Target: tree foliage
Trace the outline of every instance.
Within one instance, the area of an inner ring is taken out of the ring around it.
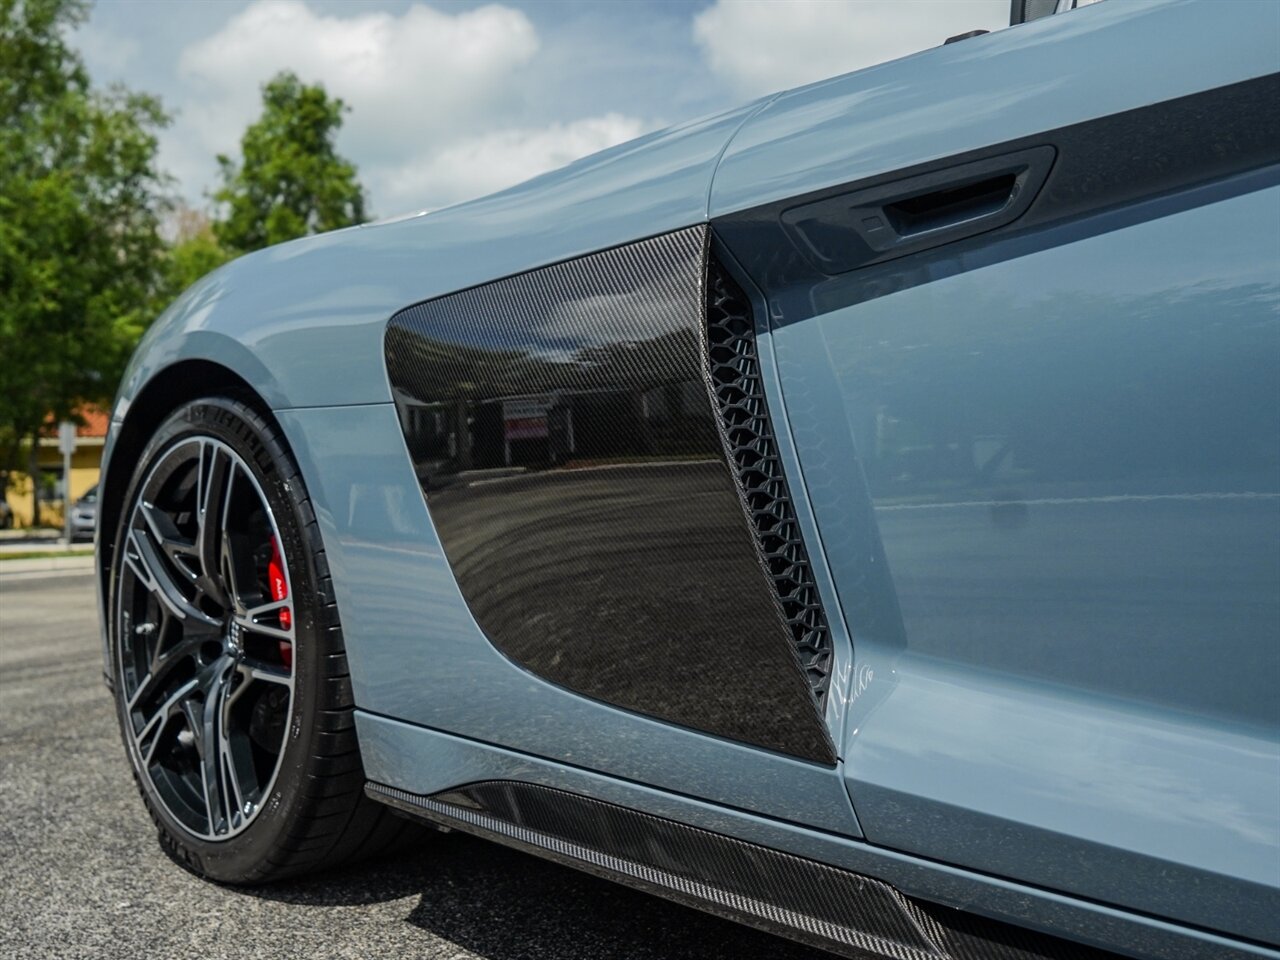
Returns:
[[[361,223],[365,218],[365,198],[353,165],[337,154],[334,142],[347,106],[340,99],[329,97],[321,84],[304,85],[294,73],[283,72],[263,86],[263,115],[246,130],[241,142],[242,162],[238,165],[225,155],[218,158],[223,186],[213,196],[226,213],[214,225],[215,234],[222,245],[237,252],[246,252],[305,235]]]
[[[172,222],[174,237],[167,251],[163,272],[164,301],[169,302],[202,277],[230,260],[234,256],[219,243],[210,220],[203,212],[180,206],[175,212]]]
[[[193,211],[178,211],[173,243],[163,241],[160,221],[170,208],[165,193],[170,183],[157,167],[158,132],[169,121],[157,99],[122,88],[96,89],[67,38],[88,14],[88,0],[0,0],[0,496],[9,471],[20,466],[20,449],[42,431],[49,417],[68,418],[87,402],[108,403],[139,336],[163,307],[189,285],[237,254],[310,233],[361,223],[365,218],[365,198],[353,165],[337,154],[334,143],[346,106],[318,85],[305,85],[292,73],[281,73],[263,87],[263,114],[243,134],[239,164],[220,155],[221,187],[214,196],[221,218],[213,222]]]
[[[153,315],[162,284],[163,244],[157,230],[165,179],[156,166],[157,131],[168,121],[157,99],[120,88],[94,91],[79,56],[67,45],[66,35],[87,16],[84,0],[0,0],[0,257],[0,471],[17,466],[18,445],[36,434],[49,414],[68,418],[84,401],[108,402],[131,350]]]

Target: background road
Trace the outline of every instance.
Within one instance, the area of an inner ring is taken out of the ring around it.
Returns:
[[[103,683],[91,577],[85,572],[31,577],[0,572],[0,957],[250,958],[431,958],[505,960],[524,958],[610,958],[714,960],[829,960],[829,956],[464,835],[431,835],[385,859],[314,877],[252,890],[219,887],[196,879],[163,856],[129,775],[111,703]]]

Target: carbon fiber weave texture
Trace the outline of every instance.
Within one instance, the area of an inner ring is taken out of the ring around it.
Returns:
[[[392,318],[386,336],[387,366],[408,444],[439,536],[463,594],[484,634],[505,654],[542,677],[588,696],[668,721],[818,762],[834,762],[834,749],[796,657],[721,444],[703,362],[706,228],[695,227],[569,261],[417,305]]]
[[[368,788],[372,796],[429,819],[514,845],[522,849],[847,956],[880,960],[1118,960],[1116,954],[903,895],[889,884],[849,871],[603,801],[536,784],[487,780],[426,798],[374,783]]]
[[[761,378],[754,319],[749,299],[713,256],[708,265],[707,300],[707,368],[719,411],[729,460],[734,465],[745,506],[755,528],[763,562],[773,584],[801,666],[819,707],[825,705],[834,660],[830,631],[797,520],[789,487],[778,453],[776,437]]]

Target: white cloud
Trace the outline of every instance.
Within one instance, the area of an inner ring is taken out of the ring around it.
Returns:
[[[72,36],[74,42],[85,62],[95,73],[115,77],[131,62],[140,55],[141,45],[136,39],[120,35],[89,21],[78,28]]]
[[[976,29],[993,30],[1008,24],[1009,4],[1005,0],[766,0],[719,0],[694,18],[693,33],[713,72],[744,97],[766,94],[848,72],[941,44],[946,38]]]
[[[411,160],[380,176],[390,208],[418,206],[434,207],[499,190],[598,151],[641,135],[649,126],[637,118],[611,113],[568,123],[556,123],[543,128],[501,129],[454,142],[425,158]]]
[[[533,59],[540,45],[535,29],[523,12],[503,5],[488,5],[453,14],[417,2],[398,14],[372,10],[351,16],[326,15],[299,0],[258,0],[227,21],[218,31],[184,48],[177,67],[186,89],[178,121],[164,140],[164,159],[184,183],[211,183],[215,152],[234,154],[244,128],[260,113],[260,85],[280,70],[294,70],[305,83],[319,81],[349,106],[338,147],[365,169],[408,163],[456,137],[480,132],[497,117],[519,111],[518,72]],[[377,207],[384,206],[377,183],[370,183]]]
[[[281,69],[292,69],[305,81],[322,80],[330,92],[343,98],[352,109],[346,128],[368,148],[395,151],[404,140],[422,140],[468,123],[476,110],[506,96],[512,72],[532,59],[540,44],[533,26],[523,12],[497,4],[449,15],[422,4],[411,5],[399,16],[380,11],[345,17],[319,14],[301,0],[259,0],[231,19],[220,31],[182,51],[179,72],[207,86],[219,98],[213,113],[233,113],[242,122],[256,113],[260,83]]]
[[[660,118],[671,122],[729,107],[750,96],[838,73],[939,43],[948,35],[1005,23],[1008,0],[784,0],[739,3],[723,0],[701,11],[692,5],[610,4],[533,5],[529,0],[491,0],[486,6],[432,5],[436,0],[368,0],[334,5],[317,0],[238,0],[215,3],[157,3],[152,0],[114,0],[96,5],[90,23],[76,33],[97,83],[115,80],[158,93],[177,119],[161,136],[161,161],[193,203],[216,185],[215,153],[235,154],[244,128],[260,113],[260,86],[279,70],[292,69],[306,82],[319,82],[350,105],[337,147],[357,165],[377,216],[443,205],[496,189],[652,128]]]

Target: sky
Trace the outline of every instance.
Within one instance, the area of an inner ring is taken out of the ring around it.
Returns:
[[[350,107],[336,145],[356,165],[375,216],[436,208],[489,193],[651,130],[726,109],[779,90],[834,76],[940,44],[950,36],[976,29],[998,29],[1007,24],[1009,0],[558,0],[482,2],[460,0],[98,0],[88,21],[72,36],[97,84],[116,83],[157,95],[175,118],[161,136],[160,162],[189,206],[207,210],[216,181],[216,154],[238,157],[239,137],[260,111],[260,85],[280,70],[291,69],[307,82],[320,82]]]

